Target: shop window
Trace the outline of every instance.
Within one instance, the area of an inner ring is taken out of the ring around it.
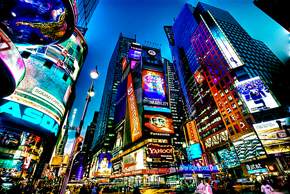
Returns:
[[[243,131],[247,130],[247,127],[245,123],[243,122],[245,121],[240,121],[240,127],[241,127]]]
[[[210,81],[210,86],[213,87],[213,83],[211,82]]]
[[[242,100],[238,100],[237,102],[239,106],[242,106],[244,104],[240,101]]]
[[[218,69],[216,69],[215,72],[217,75],[219,73]]]
[[[51,68],[53,65],[53,63],[49,61],[46,61],[44,64],[44,66],[50,69],[51,69]]]
[[[232,91],[234,88],[233,84],[231,82],[229,85],[229,89]]]
[[[232,93],[235,99],[238,99],[239,98],[236,92],[234,92]]]
[[[221,88],[219,84],[216,84],[216,87],[218,91],[222,89]]]
[[[236,115],[237,119],[241,119],[242,118],[239,112],[236,112]]]
[[[65,82],[67,81],[68,77],[67,73],[66,75],[65,73],[62,78]]]
[[[224,69],[222,72],[222,75],[225,75],[226,73],[226,71]]]
[[[227,63],[224,59],[223,63],[226,67]]]
[[[235,115],[230,115],[230,118],[232,122],[235,122],[236,120],[237,119],[233,116]]]
[[[216,60],[217,59],[217,55],[214,55],[214,59]]]
[[[220,60],[218,59],[216,62],[217,66],[218,65],[220,64]],[[221,69],[221,68],[220,67],[220,69]]]
[[[226,83],[230,82],[230,80],[228,76],[225,76],[225,79]]]
[[[22,58],[27,59],[28,59],[31,54],[30,52],[24,51],[21,53]]]
[[[213,60],[212,58],[210,61],[210,62],[212,65],[214,61]]]
[[[221,97],[224,97],[224,94],[221,90],[220,93]]]

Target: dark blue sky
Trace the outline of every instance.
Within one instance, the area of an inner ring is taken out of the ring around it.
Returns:
[[[92,17],[88,26],[88,30],[85,36],[88,46],[88,55],[76,86],[77,95],[73,107],[78,109],[74,122],[74,126],[78,126],[81,118],[88,89],[90,88],[91,80],[89,73],[97,65],[100,76],[95,81],[95,88],[96,94],[92,99],[89,105],[82,133],[83,137],[87,127],[92,120],[95,111],[99,111],[104,86],[109,62],[121,31],[125,37],[134,38],[137,34],[137,42],[144,45],[146,41],[161,44],[161,51],[164,58],[171,60],[171,55],[166,36],[162,26],[168,25],[172,25],[183,7],[186,3],[196,6],[199,1],[171,0],[100,0],[100,1]],[[205,0],[200,1],[229,12],[253,38],[263,41],[277,56],[283,63],[289,56],[289,33],[272,19],[253,4],[253,0]],[[71,131],[68,144],[71,144],[74,136]],[[72,115],[68,118],[71,120]]]

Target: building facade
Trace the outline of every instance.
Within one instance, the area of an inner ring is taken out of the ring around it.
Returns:
[[[203,3],[198,3],[196,7],[186,4],[172,26],[166,26],[165,29],[169,42],[175,67],[179,75],[182,91],[185,97],[190,116],[196,123],[197,130],[203,150],[202,164],[219,164],[223,171],[230,172],[233,176],[242,177],[248,177],[255,176],[256,169],[249,170],[248,165],[259,163],[262,169],[271,174],[279,175],[286,170],[281,165],[280,158],[274,153],[289,152],[279,147],[287,147],[285,142],[277,148],[274,141],[268,145],[264,140],[265,134],[258,127],[264,126],[262,122],[285,121],[285,117],[289,116],[289,111],[285,110],[286,101],[280,102],[281,92],[272,93],[278,83],[274,81],[273,76],[279,73],[280,69],[284,66],[276,56],[260,41],[253,39],[228,12]],[[269,164],[265,162],[265,157],[275,165],[275,172],[270,172]],[[281,127],[286,134],[288,129]],[[252,148],[247,147],[246,144],[252,144]]]

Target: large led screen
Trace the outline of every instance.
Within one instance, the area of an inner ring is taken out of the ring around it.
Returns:
[[[218,151],[218,154],[220,158],[220,160],[223,164],[224,165],[226,166],[224,167],[230,168],[238,166],[240,163],[237,155],[234,150],[223,149]]]
[[[253,126],[257,133],[267,153],[268,154],[272,154],[285,152],[289,152],[290,150],[290,117],[286,117],[288,118],[284,118],[261,123],[253,124]]]
[[[197,143],[190,145],[189,149],[188,147],[186,148],[187,154],[189,160],[200,158],[201,158],[202,152],[201,148],[200,143]]]
[[[150,162],[150,161],[154,163],[161,163],[165,162],[174,163],[175,161],[174,150],[173,146],[169,145],[150,144],[149,144],[147,146],[147,161]]]
[[[124,156],[123,159],[123,166],[122,173],[124,173],[136,170],[145,169],[146,169],[145,158],[145,153],[143,148],[136,151]]]
[[[241,162],[247,160],[259,159],[261,157],[265,156],[266,153],[257,135],[253,132],[248,134],[247,134],[238,139],[233,141],[233,144],[235,148],[237,154]]]
[[[158,106],[163,106],[167,107],[168,105],[167,94],[166,85],[163,73],[152,71],[147,70],[143,70],[142,73],[142,78],[143,98],[143,104]]]
[[[150,132],[145,134],[155,136],[169,136],[169,134],[173,134],[174,132],[173,122],[172,119],[165,115],[158,114],[154,114],[152,115],[148,113],[146,114],[144,114],[144,120],[145,132]]]
[[[99,155],[99,159],[98,163],[97,172],[95,175],[96,176],[107,176],[111,175],[111,169],[112,165],[111,161],[112,155],[107,153],[102,153]]]
[[[235,84],[237,89],[242,97],[248,108],[251,114],[252,113],[259,112],[265,110],[275,108],[279,106],[276,101],[273,97],[269,90],[260,78],[259,79],[259,76],[253,78],[242,81]]]

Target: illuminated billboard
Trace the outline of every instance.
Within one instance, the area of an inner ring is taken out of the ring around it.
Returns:
[[[112,165],[111,161],[112,155],[107,153],[101,153],[99,156],[99,158],[97,166],[97,172],[93,175],[96,176],[107,176],[111,175],[111,169]]]
[[[131,138],[132,142],[133,142],[142,137],[142,133],[140,123],[138,111],[135,94],[133,85],[132,81],[132,77],[131,72],[128,76],[127,91],[128,110],[129,113],[131,133]]]
[[[5,100],[1,99],[3,100],[0,100],[0,120],[2,124],[6,124],[10,126],[16,126],[23,129],[30,130],[28,131],[33,130],[35,134],[37,134],[42,137],[44,133],[45,135],[46,136],[55,137],[57,134],[59,129],[59,125],[53,118],[46,114],[45,114],[37,109],[32,108],[28,106],[23,105],[13,101],[9,101]]]
[[[118,126],[117,126],[115,131],[117,132],[117,136],[116,141],[114,146],[114,150],[118,150],[122,148],[123,146],[123,137],[125,122],[123,122]]]
[[[201,84],[205,79],[205,78],[199,71],[196,71],[195,75],[194,73],[194,77],[199,84]]]
[[[144,114],[144,121],[145,131],[150,133],[146,135],[161,136],[169,136],[169,134],[173,134],[174,132],[173,122],[172,119],[167,117],[167,116],[159,114],[154,115],[156,114],[151,115],[147,113],[148,114]]]
[[[142,52],[137,50],[129,49],[129,53],[128,58],[134,60],[139,60],[137,61],[141,60]]]
[[[202,157],[201,154],[202,156],[202,152],[201,148],[200,143],[197,143],[190,145],[189,149],[188,147],[186,148],[187,154],[189,160],[200,158]]]
[[[244,102],[245,102],[251,114],[252,113],[258,112],[269,109],[276,108],[279,106],[276,101],[273,97],[269,90],[260,78],[258,76],[247,80],[235,83],[236,87],[236,88],[242,97]]]
[[[187,132],[189,140],[189,142],[198,143],[199,143],[199,138],[197,132],[196,124],[194,120],[189,122],[186,125]]]
[[[9,1],[1,2],[1,6],[0,10],[1,14],[1,27],[7,34],[13,42],[22,45],[46,45],[55,43],[62,42],[69,38],[73,32],[75,25],[75,17],[73,8],[71,0],[56,0],[52,2],[45,0],[31,0],[27,1]]]
[[[234,150],[223,149],[218,151],[218,154],[220,158],[221,163],[225,166],[224,167],[230,168],[238,166],[240,163],[237,155]]]
[[[253,132],[249,133],[236,140],[232,141],[237,154],[241,162],[247,160],[259,159],[265,157],[266,153],[257,135]]]
[[[124,72],[124,70],[127,66],[127,57],[124,57],[122,61],[122,69]]]
[[[146,164],[144,158],[145,160],[145,152],[143,148],[124,156],[123,159],[123,166],[122,173],[130,172],[131,171],[135,170],[146,169]]]
[[[289,152],[290,150],[290,117],[286,117],[288,118],[284,118],[261,123],[253,124],[253,126],[257,133],[267,153],[268,154],[272,154],[285,152]]]
[[[147,146],[147,162],[160,163],[166,162],[169,163],[174,163],[175,161],[174,150],[173,146],[169,145],[150,144],[149,144]]]
[[[166,85],[163,73],[152,71],[147,70],[143,70],[142,73],[142,78],[143,98],[143,104],[158,106],[168,107],[167,93],[166,89]]]

